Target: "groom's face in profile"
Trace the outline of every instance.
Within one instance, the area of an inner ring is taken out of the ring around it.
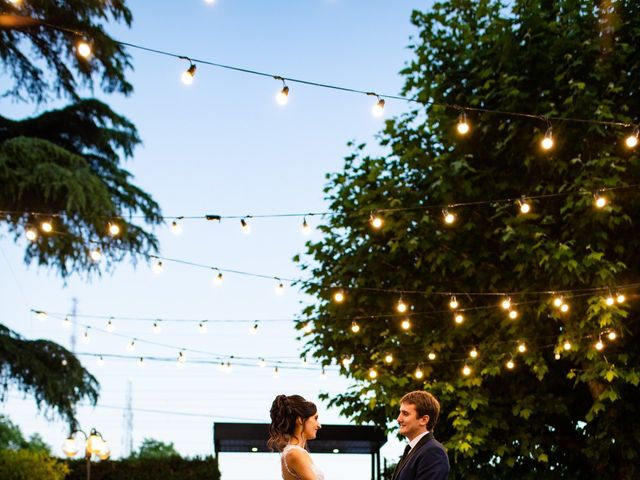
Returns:
[[[397,419],[399,426],[400,426],[399,433],[404,436],[410,441],[418,435],[425,432],[427,429],[427,425],[430,417],[427,414],[419,418],[415,405],[408,403],[401,403],[399,415]]]

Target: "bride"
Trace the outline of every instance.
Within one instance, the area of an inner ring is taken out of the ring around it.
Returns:
[[[306,448],[307,440],[312,440],[316,438],[317,431],[321,428],[318,418],[317,409],[314,403],[307,401],[299,395],[278,395],[273,402],[270,412],[271,421],[268,444],[271,449],[279,451],[281,455],[281,470],[283,480],[324,480],[324,475],[313,462]]]

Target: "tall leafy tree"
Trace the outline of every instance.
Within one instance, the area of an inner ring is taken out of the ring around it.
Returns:
[[[72,103],[61,109],[45,112],[34,118],[14,120],[0,116],[0,224],[17,240],[32,229],[32,241],[26,242],[25,261],[53,269],[65,278],[72,274],[97,274],[128,257],[133,260],[157,250],[157,238],[146,227],[161,223],[160,208],[150,195],[132,183],[130,173],[121,166],[123,160],[131,157],[140,140],[134,125],[100,101],[81,98],[83,92],[90,91],[97,85],[105,92],[131,93],[132,87],[125,78],[126,70],[131,67],[130,58],[123,46],[106,33],[105,24],[110,21],[132,23],[131,13],[123,0],[66,0],[60,1],[31,0],[22,2],[0,2],[0,62],[3,67],[3,100],[31,102],[41,106],[54,99],[69,99]],[[0,374],[4,391],[11,385],[35,396],[39,406],[47,407],[73,424],[75,404],[84,399],[96,403],[98,396],[98,383],[71,353],[55,343],[40,340],[29,341],[0,324]],[[92,53],[87,58],[79,55],[78,44],[81,40],[89,43]],[[102,263],[90,258],[90,251],[100,250]],[[42,230],[43,221],[49,223],[51,231]]]
[[[413,12],[412,19],[419,31],[412,46],[415,58],[406,66],[404,93],[420,101],[408,114],[388,121],[378,140],[388,153],[379,157],[368,155],[366,145],[355,145],[341,172],[329,175],[326,190],[332,213],[323,227],[324,239],[307,245],[312,261],[301,266],[314,280],[301,286],[318,300],[303,311],[313,319],[313,331],[306,334],[308,351],[325,364],[338,362],[342,374],[353,379],[352,389],[329,400],[357,421],[386,424],[396,417],[399,398],[408,390],[424,388],[439,396],[444,410],[435,434],[446,442],[455,474],[461,478],[636,478],[639,473],[640,354],[635,340],[640,332],[636,288],[618,290],[628,298],[609,305],[607,288],[638,283],[640,259],[639,195],[640,161],[637,150],[627,148],[624,139],[640,121],[640,65],[636,47],[640,42],[640,5],[634,1],[517,0],[506,6],[496,0],[457,0],[435,4],[429,12]],[[553,116],[630,124],[629,128],[604,124],[547,120]],[[460,112],[466,114],[472,129],[465,137],[455,131]],[[551,125],[555,146],[545,151],[539,143]],[[594,194],[607,188],[608,205],[594,208]],[[450,292],[455,292],[463,323],[455,323]],[[533,117],[483,113],[481,109],[533,113]],[[522,195],[530,197],[531,212],[521,215],[518,202]],[[377,210],[384,223],[376,230],[366,219]],[[555,308],[553,291],[563,295],[568,312]],[[515,320],[499,304],[509,296]],[[443,208],[457,216],[452,224],[443,223]],[[395,308],[401,298],[409,309],[401,316]],[[339,303],[332,298],[341,289],[347,297]],[[412,324],[407,331],[400,325],[405,318]],[[594,348],[600,338],[604,349]]]

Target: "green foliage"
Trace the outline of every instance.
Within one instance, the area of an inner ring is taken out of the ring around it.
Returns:
[[[24,450],[0,450],[0,477],[4,480],[64,480],[69,471],[68,467],[62,462],[50,456],[44,452],[40,452],[22,449]]]
[[[0,324],[0,383],[4,392],[13,385],[20,390],[33,395],[39,408],[48,407],[71,424],[75,423],[75,405],[82,400],[87,400],[93,404],[97,403],[98,393],[98,382],[80,363],[73,354],[54,342],[43,340],[26,340]]]
[[[122,217],[141,213],[147,223],[156,224],[161,221],[158,205],[149,195],[131,183],[130,173],[120,167],[120,155],[131,157],[135,146],[140,142],[135,127],[127,119],[116,114],[106,105],[96,100],[83,100],[60,110],[46,112],[38,117],[15,121],[0,117],[0,203],[9,213],[2,215],[16,238],[29,226],[37,227],[42,220],[52,220],[55,233],[50,235],[40,234],[35,242],[30,242],[26,248],[25,261],[54,267],[64,278],[74,272],[100,272],[102,265],[91,260],[88,251],[99,246],[108,266],[121,261],[129,254],[134,260],[137,255],[157,251],[157,237]],[[122,232],[115,239],[108,234],[109,221],[116,221]],[[38,217],[28,212],[49,212],[56,217]]]
[[[640,158],[622,145],[626,130],[582,123],[554,122],[556,147],[544,154],[537,145],[547,126],[542,120],[467,112],[473,131],[463,139],[455,134],[458,109],[420,105],[402,117],[388,121],[379,142],[389,153],[377,159],[366,154],[366,145],[355,145],[341,172],[329,176],[326,192],[333,214],[322,228],[324,239],[307,247],[313,263],[302,265],[314,280],[301,286],[318,301],[304,309],[304,315],[319,318],[307,338],[307,350],[326,365],[350,356],[354,362],[340,372],[354,381],[350,390],[329,400],[354,420],[385,425],[396,417],[399,399],[408,390],[426,388],[440,398],[444,410],[435,434],[447,444],[454,474],[462,478],[635,478],[639,474],[640,428],[640,353],[633,340],[640,334],[637,303],[605,306],[602,295],[587,291],[568,299],[571,312],[563,315],[551,305],[549,292],[636,283],[640,261],[640,231],[636,219],[640,204],[637,187],[614,192],[605,210],[594,210],[592,193],[601,188],[640,185]],[[607,3],[574,0],[510,2],[510,8],[495,0],[458,0],[436,4],[430,12],[414,12],[412,19],[419,31],[412,46],[415,59],[405,68],[405,93],[423,102],[568,117],[640,123],[640,63],[635,45],[640,44],[640,4],[630,1]],[[519,216],[516,202],[472,205],[454,209],[459,219],[451,228],[443,225],[441,207],[426,210],[420,207],[555,194],[568,193],[533,201],[531,214]],[[520,315],[514,322],[498,306],[499,297],[458,295],[466,320],[461,326],[453,323],[447,292],[523,292],[510,295]],[[394,306],[400,295],[411,305],[412,330],[404,332]],[[383,213],[385,223],[381,230],[372,230],[366,221],[371,210],[399,208]],[[593,348],[600,332],[613,328],[620,335],[600,352]],[[344,287],[348,298],[341,304],[332,303],[329,286]],[[352,317],[359,317],[360,334],[350,332]],[[467,355],[473,345],[481,354],[474,361]],[[418,365],[426,375],[421,381],[412,375]],[[566,338],[574,345],[568,353],[560,347]],[[467,378],[460,372],[466,362],[473,370]],[[373,366],[380,374],[374,382],[367,375]],[[525,354],[515,349],[520,340],[528,344]],[[383,360],[388,352],[397,359],[389,366]],[[512,356],[517,368],[504,368]]]
[[[4,415],[0,415],[0,450],[12,450],[27,449],[33,451],[39,451],[45,453],[50,454],[51,450],[49,445],[45,443],[41,436],[35,432],[29,439],[25,439],[19,427],[12,422],[9,418]]]
[[[132,452],[131,458],[148,459],[174,457],[179,457],[180,455],[175,449],[173,442],[167,443],[157,440],[149,438],[145,438],[142,442],[137,452]]]
[[[91,480],[107,480],[116,479],[139,480],[156,480],[160,478],[164,480],[217,480],[221,478],[216,459],[210,456],[188,459],[174,456],[161,458],[133,458],[117,460],[110,460],[94,463],[91,467]],[[85,460],[75,460],[67,462],[71,471],[65,480],[82,480],[86,479]]]
[[[130,25],[133,18],[124,0],[65,0],[53,2],[46,0],[19,1],[15,6],[12,2],[4,2],[3,13],[15,15],[11,17],[6,16],[0,30],[0,61],[5,67],[4,72],[12,82],[0,96],[40,103],[62,95],[78,100],[78,87],[93,87],[94,81],[99,79],[101,88],[107,92],[119,92],[127,94],[132,91],[132,86],[126,81],[125,71],[131,67],[130,60],[124,46],[118,44],[105,32],[102,22],[115,20]],[[76,44],[84,36],[90,41],[93,53],[89,60],[76,56]],[[50,26],[61,27],[64,31]],[[55,74],[50,75],[48,69]]]

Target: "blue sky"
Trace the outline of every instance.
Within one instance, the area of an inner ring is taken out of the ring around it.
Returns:
[[[234,215],[326,211],[322,190],[326,173],[340,170],[349,140],[366,141],[375,153],[374,137],[384,122],[371,116],[372,97],[291,84],[289,105],[281,108],[273,99],[281,84],[274,80],[200,65],[193,84],[186,88],[179,78],[187,62],[131,49],[135,71],[128,76],[136,91],[129,97],[97,95],[135,123],[144,142],[128,165],[136,183],[155,197],[166,216],[215,214]],[[309,300],[290,287],[282,297],[274,294],[275,281],[227,274],[222,288],[213,287],[211,271],[167,262],[158,276],[146,264],[120,264],[113,273],[89,280],[75,276],[66,284],[54,273],[22,263],[23,246],[0,230],[0,321],[28,338],[49,338],[69,347],[70,333],[55,314],[42,321],[30,313],[31,308],[61,313],[70,311],[72,298],[77,298],[80,315],[114,316],[119,336],[99,332],[106,327],[106,319],[79,317],[77,322],[91,326],[89,344],[80,341],[85,329],[79,326],[77,352],[175,357],[179,349],[143,343],[144,339],[186,349],[188,360],[209,357],[194,351],[297,362],[302,347],[290,321]],[[135,18],[131,29],[111,25],[110,30],[117,39],[195,58],[319,82],[397,95],[404,81],[398,72],[411,55],[407,47],[414,30],[409,21],[412,8],[426,8],[428,2],[319,0],[295,1],[218,0],[211,5],[202,0],[129,2]],[[92,356],[80,357],[102,384],[98,408],[79,408],[81,427],[101,430],[117,457],[121,452],[122,412],[128,380],[132,381],[134,416],[134,447],[146,436],[174,443],[179,452],[187,456],[212,452],[212,421],[268,421],[269,404],[278,393],[298,393],[319,402],[321,423],[348,423],[317,400],[319,392],[343,392],[349,383],[332,372],[322,381],[316,368],[283,370],[279,379],[273,379],[273,361],[266,368],[235,366],[231,374],[220,372],[217,366],[189,363],[181,370],[172,362],[150,362],[142,369],[131,359],[110,359],[100,368]],[[252,233],[244,236],[236,219],[219,223],[196,220],[182,221],[183,234],[175,237],[167,226],[157,229],[163,256],[231,269],[293,279],[302,276],[291,258],[305,249],[299,218],[252,220]],[[12,390],[0,410],[11,417],[27,434],[38,432],[58,451],[67,431],[62,421],[48,421],[30,399]],[[277,456],[226,454],[220,460],[225,480],[277,478]],[[316,460],[329,478],[369,479],[369,457],[321,455]],[[197,322],[163,322],[160,335],[153,335],[150,322],[122,320],[117,317],[179,319],[246,320],[242,322],[208,323],[208,334],[197,333]],[[17,118],[39,112],[32,105],[14,105],[2,99],[2,115]],[[398,115],[408,107],[402,102],[387,101],[385,117]],[[401,453],[403,447],[393,440],[382,452],[391,459]],[[131,337],[140,339],[133,354],[124,348]],[[260,320],[257,335],[249,335],[250,320]],[[312,226],[321,219],[309,217]]]

